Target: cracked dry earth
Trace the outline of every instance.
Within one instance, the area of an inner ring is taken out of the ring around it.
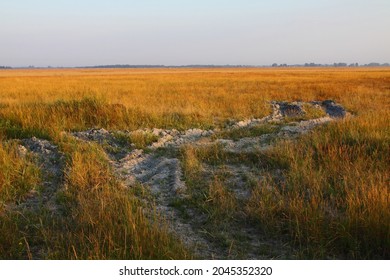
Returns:
[[[70,133],[80,141],[93,142],[102,145],[112,166],[114,173],[125,186],[130,188],[141,185],[151,193],[151,198],[146,200],[150,207],[145,207],[146,214],[154,207],[168,223],[170,229],[184,244],[193,249],[195,256],[201,259],[253,259],[288,258],[292,256],[294,250],[279,240],[270,240],[263,237],[255,227],[238,218],[223,227],[214,230],[208,227],[208,215],[192,204],[188,202],[189,193],[182,170],[179,152],[184,144],[200,148],[216,145],[226,152],[233,154],[250,153],[267,150],[279,139],[293,139],[302,134],[307,133],[317,126],[346,117],[348,114],[342,106],[332,101],[297,102],[271,102],[272,114],[260,119],[250,119],[232,123],[224,128],[211,130],[191,129],[184,131],[161,129],[142,129],[134,131],[108,131],[104,129],[94,129]],[[41,197],[33,196],[17,207],[36,207],[40,203],[44,203],[49,209],[56,210],[54,197],[61,185],[64,166],[63,156],[56,146],[45,140],[30,138],[22,141],[21,154],[30,151],[38,156],[45,180]],[[251,180],[259,180],[264,175],[261,170],[245,163],[228,162],[220,166],[204,165],[204,179],[212,178],[215,174],[219,173],[226,177],[226,186],[234,195],[240,205],[244,205],[252,193],[247,182]],[[273,128],[269,132],[233,139],[223,136],[232,131],[252,129],[263,125],[268,125]],[[120,140],[124,136],[129,137],[134,134],[154,135],[153,142],[143,149],[137,149],[134,144]],[[276,169],[272,171],[277,176],[280,171]]]

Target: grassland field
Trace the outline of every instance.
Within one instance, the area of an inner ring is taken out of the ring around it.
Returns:
[[[195,249],[178,240],[170,228],[171,221],[160,214],[146,186],[137,183],[131,188],[125,188],[113,169],[102,145],[76,140],[69,133],[102,127],[108,131],[133,131],[139,129],[152,128],[185,130],[193,127],[207,130],[224,127],[233,121],[265,117],[272,112],[270,101],[294,101],[333,100],[344,107],[353,116],[317,128],[297,139],[276,141],[272,148],[233,156],[217,146],[203,147],[185,145],[175,152],[164,150],[160,153],[174,153],[179,160],[188,194],[174,203],[179,210],[189,207],[205,219],[196,226],[206,233],[219,232],[206,238],[223,253],[224,258],[250,258],[245,252],[246,240],[238,233],[229,231],[241,224],[251,228],[251,236],[258,235],[263,248],[256,258],[331,259],[388,259],[390,250],[390,209],[389,205],[390,165],[390,68],[282,68],[278,69],[224,68],[220,69],[64,69],[0,70],[0,259],[185,259],[200,258]],[[34,208],[22,206],[30,199],[45,194],[45,168],[31,152],[20,153],[20,145],[32,137],[48,140],[64,156],[59,191],[55,193],[55,210],[38,201]],[[232,195],[225,170],[237,160],[249,166],[257,175],[246,180],[245,186],[251,195],[244,204]],[[269,133],[274,127],[261,127],[251,132],[243,131],[223,135],[236,140],[250,135]],[[124,140],[140,149],[155,141],[151,135],[143,135]]]

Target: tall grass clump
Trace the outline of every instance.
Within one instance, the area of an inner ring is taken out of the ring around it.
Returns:
[[[22,231],[27,229],[20,226],[21,220],[25,220],[24,216],[18,213],[13,214],[9,212],[5,206],[18,203],[25,200],[28,193],[33,190],[37,190],[41,180],[39,168],[35,164],[32,158],[26,155],[21,157],[18,151],[18,145],[14,142],[2,142],[0,145],[0,259],[10,259],[27,258],[26,251],[26,244],[24,240]]]
[[[40,174],[39,169],[28,155],[21,156],[16,143],[9,142],[0,144],[0,207],[6,202],[16,202],[22,200],[26,193],[34,189],[36,190],[40,180]]]
[[[20,130],[19,134],[28,137],[31,135],[39,137],[42,134],[47,134],[53,137],[63,130],[82,130],[95,127],[100,127],[111,128],[119,126],[126,127],[127,110],[124,106],[106,103],[104,100],[96,98],[85,98],[81,100],[75,100],[65,101],[61,100],[51,103],[31,103],[16,105],[3,110],[0,114],[1,117],[8,121],[3,121],[3,125],[0,124],[0,130],[2,127],[10,134],[16,134]]]
[[[290,235],[292,239],[302,250],[303,257],[323,258],[328,257],[355,258],[388,258],[390,245],[389,206],[390,193],[388,188],[390,177],[389,145],[390,141],[389,132],[385,124],[390,120],[388,112],[379,110],[383,118],[377,118],[373,115],[353,119],[330,125],[315,132],[294,143],[285,143],[278,146],[273,152],[287,165],[284,175],[284,181],[276,183],[269,181],[272,187],[259,186],[253,193],[252,198],[248,205],[248,212],[271,230]]]
[[[66,190],[58,197],[66,209],[68,218],[64,225],[67,230],[58,232],[51,237],[52,258],[81,259],[181,259],[190,257],[183,245],[171,236],[161,220],[157,216],[151,219],[146,218],[141,205],[129,189],[125,189],[114,177],[102,152],[97,146],[79,143],[71,153],[66,180]]]
[[[188,187],[189,200],[187,202],[196,205],[202,211],[206,213],[214,224],[226,221],[233,218],[236,214],[238,203],[236,198],[232,192],[228,188],[226,183],[227,179],[223,174],[206,172],[207,164],[215,164],[220,165],[223,159],[227,160],[225,153],[219,145],[208,147],[202,147],[186,146],[182,148],[181,153],[183,171],[187,187]]]

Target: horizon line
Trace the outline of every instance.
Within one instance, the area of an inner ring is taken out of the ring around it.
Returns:
[[[280,67],[386,67],[390,66],[390,63],[386,62],[382,63],[376,62],[372,62],[364,64],[357,63],[335,62],[330,64],[328,63],[317,63],[312,62],[308,63],[289,64],[285,63],[276,63],[264,65],[228,64],[191,64],[175,65],[153,64],[108,64],[96,65],[74,66],[36,66],[32,65],[26,66],[16,66],[0,65],[0,69],[73,69],[114,68],[181,68],[267,68],[271,67],[275,68]]]

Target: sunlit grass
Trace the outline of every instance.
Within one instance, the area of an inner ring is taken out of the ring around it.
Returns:
[[[40,173],[38,167],[30,156],[26,155],[19,155],[17,144],[8,142],[0,144],[0,212],[3,205],[7,202],[16,202],[21,201],[28,192],[32,190],[37,190],[40,180]]]
[[[388,209],[390,198],[388,184],[390,179],[389,174],[390,135],[385,127],[385,122],[389,120],[389,112],[379,108],[382,118],[375,121],[374,117],[358,118],[328,126],[319,130],[295,143],[282,143],[273,150],[274,155],[287,164],[284,174],[286,180],[281,184],[271,179],[267,181],[268,187],[259,184],[253,193],[247,209],[249,214],[272,231],[283,233],[287,231],[292,235],[292,240],[299,245],[306,256],[322,258],[332,255],[353,258],[379,258],[388,256],[390,228],[388,222],[390,215]]]
[[[190,258],[191,254],[168,233],[167,229],[144,216],[139,202],[131,191],[123,189],[113,176],[103,152],[97,145],[86,145],[63,136],[62,131],[75,131],[100,127],[112,130],[132,130],[149,127],[185,129],[195,127],[205,128],[222,127],[233,120],[264,117],[271,112],[271,100],[306,101],[332,99],[346,107],[354,116],[350,119],[322,127],[294,142],[281,142],[272,152],[236,155],[227,154],[218,145],[202,148],[187,146],[180,151],[184,175],[193,203],[217,221],[234,217],[239,204],[226,185],[225,178],[219,174],[206,178],[203,171],[210,166],[244,162],[260,169],[270,170],[267,179],[250,182],[252,190],[250,201],[239,210],[271,235],[276,234],[285,237],[301,249],[303,258],[341,257],[346,258],[388,258],[390,234],[389,223],[389,175],[390,72],[389,68],[367,69],[328,69],[173,69],[143,70],[116,69],[92,70],[0,70],[0,134],[2,141],[0,148],[0,199],[2,203],[21,200],[28,191],[39,186],[40,178],[38,169],[29,158],[19,157],[16,144],[7,141],[35,136],[54,141],[66,155],[67,163],[64,190],[58,198],[66,213],[66,218],[53,217],[44,211],[37,213],[9,213],[0,208],[0,258],[24,258],[35,257],[34,244],[45,248],[50,258],[93,259],[126,258]],[[278,128],[261,126],[248,129],[239,129],[214,136],[236,140],[274,132]],[[142,149],[157,139],[151,134],[135,133],[123,140]],[[304,108],[307,113],[303,118],[323,117],[323,112],[311,108]],[[271,173],[272,169],[282,169],[283,180],[276,180]]]

